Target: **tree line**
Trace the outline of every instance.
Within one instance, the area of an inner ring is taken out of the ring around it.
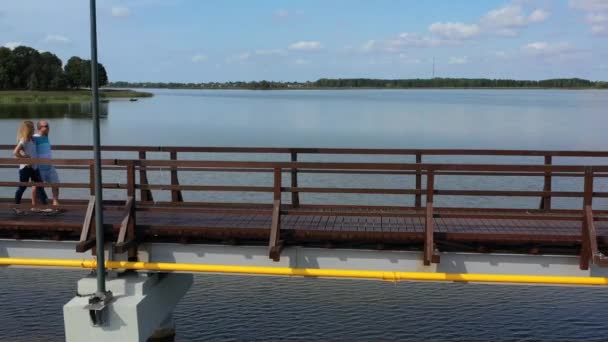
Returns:
[[[64,67],[61,59],[51,52],[40,52],[33,48],[25,46],[19,46],[11,50],[5,47],[0,47],[0,90],[58,90],[75,89],[83,87],[91,87],[91,61],[74,56],[70,58]],[[103,65],[98,63],[99,86],[107,85],[108,81],[107,73]]]
[[[395,89],[430,88],[543,88],[586,89],[601,88],[608,89],[608,82],[593,81],[577,78],[537,80],[486,79],[450,78],[410,79],[370,79],[366,78],[336,79],[325,78],[310,82],[276,82],[272,81],[226,82],[188,83],[138,82],[114,82],[109,85],[115,87],[144,88],[204,89],[249,89],[258,90],[281,89],[317,89],[321,88],[332,89],[368,88]]]

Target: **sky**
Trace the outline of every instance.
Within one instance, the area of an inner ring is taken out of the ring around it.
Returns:
[[[99,59],[106,67],[111,81],[131,81],[192,82],[270,80],[279,81],[303,81],[321,78],[429,78],[433,76],[433,59],[436,77],[539,79],[563,77],[579,77],[594,80],[608,80],[608,0],[368,0],[97,0]],[[88,59],[90,54],[88,1],[84,0],[4,0],[0,10],[0,45],[11,47],[21,44],[55,53],[65,61],[74,54]]]

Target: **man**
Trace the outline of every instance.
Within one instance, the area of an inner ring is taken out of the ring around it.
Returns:
[[[42,120],[37,123],[38,134],[34,136],[36,147],[36,151],[39,159],[52,159],[52,154],[51,146],[48,135],[50,130],[48,121]],[[54,165],[39,165],[38,168],[42,181],[46,183],[59,183],[59,179]],[[53,194],[52,203],[54,207],[59,205],[59,187],[52,187],[52,196]],[[44,190],[41,188],[39,192],[40,196],[40,201],[43,205],[48,203],[48,198]]]

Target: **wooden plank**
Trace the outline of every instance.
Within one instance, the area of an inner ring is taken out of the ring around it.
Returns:
[[[95,169],[94,171],[95,165],[93,164],[92,163],[89,167],[89,192],[90,196],[94,196],[95,194],[95,178],[94,173],[95,175]]]
[[[130,197],[134,197],[135,195],[136,182],[135,177],[135,167],[133,164],[129,164],[126,169],[127,187],[127,196]],[[146,201],[148,200],[143,198],[145,197],[143,192],[140,192],[140,197],[142,201]]]
[[[372,149],[350,148],[297,148],[275,147],[214,147],[170,146],[135,146],[113,145],[105,145],[101,147],[102,151],[127,152],[136,152],[140,151],[157,152],[175,151],[180,152],[209,153],[287,153],[293,152],[311,154],[350,154],[405,155],[425,154],[430,155],[469,155],[492,156],[543,156],[548,155],[552,156],[575,157],[608,157],[608,152],[604,151],[584,151],[562,150],[516,150],[506,149],[502,150],[490,149]],[[60,151],[92,151],[92,145],[54,145],[52,149]],[[0,145],[0,150],[12,150],[14,145]]]
[[[584,186],[583,205],[584,207],[588,206],[591,206],[593,201],[593,169],[590,167],[585,167]]]
[[[141,201],[148,202],[152,202],[153,200],[152,192],[148,189],[144,189],[140,188],[140,197]],[[143,168],[139,168],[139,173],[140,185],[148,185],[149,183],[147,175],[147,169]],[[140,150],[138,154],[139,154],[139,159],[141,160],[145,160],[146,158],[146,151],[144,150]],[[127,195],[130,196],[136,196],[134,195]]]
[[[424,254],[423,263],[427,266],[431,264],[434,252],[434,240],[433,236],[434,234],[434,230],[433,211],[432,202],[427,202],[425,222],[425,235]]]
[[[280,240],[280,200],[275,200],[274,203],[270,233],[269,248],[269,258],[276,262],[280,261],[280,254],[282,247],[282,243]]]
[[[273,195],[274,201],[280,201],[281,199],[282,185],[282,170],[279,168],[275,168],[273,173],[274,175]]]
[[[594,264],[603,267],[608,267],[608,258],[602,253],[600,251],[598,247],[597,236],[596,228],[595,228],[593,212],[591,205],[585,205],[585,217],[584,221],[587,231],[586,235],[589,240],[588,243],[588,252],[591,254],[586,257],[590,257]],[[584,257],[581,252],[581,258]]]
[[[170,176],[171,174],[171,185],[174,186],[179,186],[179,181],[177,167],[171,167]],[[177,189],[175,189],[171,191],[171,197],[173,202],[183,202],[183,198],[181,190]],[[170,153],[170,160],[172,161],[176,161],[177,159],[177,151],[175,150],[171,150]]]
[[[543,191],[547,192],[551,192],[552,190],[552,179],[551,172],[545,172],[544,181]],[[541,199],[540,209],[545,210],[550,210],[551,208],[551,197],[552,196],[548,195],[547,196],[543,196]],[[552,165],[552,156],[548,155],[544,156],[544,161],[545,165]]]
[[[424,265],[430,265],[432,261],[434,252],[434,229],[433,210],[434,188],[434,173],[430,171],[427,175],[427,189],[426,204],[425,227],[425,241],[424,246],[423,261]]]
[[[422,189],[422,171],[420,170],[416,170],[415,182],[417,191],[421,191]],[[421,206],[421,193],[417,193],[416,195],[415,193],[415,202],[414,206],[418,208],[422,207]],[[416,164],[421,164],[422,162],[422,154],[418,153],[416,155]]]
[[[383,194],[406,195],[411,195],[416,194],[416,189],[398,189],[376,188],[333,188],[311,187],[301,187],[297,188],[287,187],[283,189],[285,192],[312,193],[326,193],[349,194]]]
[[[82,253],[93,247],[95,244],[95,237],[91,234],[94,229],[94,222],[93,218],[95,214],[96,206],[95,197],[91,196],[89,200],[89,204],[86,212],[80,236],[79,243],[76,247],[76,252]]]
[[[135,244],[135,239],[134,235],[135,231],[134,227],[135,227],[134,221],[135,217],[134,201],[134,197],[130,196],[126,202],[124,216],[121,222],[120,227],[119,233],[114,247],[114,252],[121,254],[127,252],[128,246],[133,247]]]
[[[274,170],[273,197],[274,197],[273,204],[272,220],[270,232],[269,245],[269,256],[272,260],[276,262],[280,260],[280,254],[283,244],[280,240],[280,230],[281,208],[281,197],[282,175],[282,170],[276,167]]]
[[[296,168],[292,168],[291,171],[291,187],[294,188],[298,188],[298,169]],[[292,191],[291,195],[292,199],[292,206],[297,209],[300,205],[299,192],[297,191]],[[297,152],[291,152],[291,162],[297,162]]]
[[[186,185],[175,185],[155,184],[153,185],[137,185],[136,188],[141,189],[163,190],[180,191],[182,190],[187,191],[208,191],[231,192],[272,192],[275,190],[271,187],[261,186],[212,186]],[[184,202],[182,201],[177,201],[176,203]]]

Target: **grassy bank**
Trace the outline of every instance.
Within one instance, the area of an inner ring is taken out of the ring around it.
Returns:
[[[83,89],[81,90],[51,91],[0,91],[0,104],[41,103],[74,103],[90,101],[91,97],[90,90]],[[122,90],[102,89],[99,96],[103,99],[123,99],[149,97],[154,95],[150,93],[132,90]]]

